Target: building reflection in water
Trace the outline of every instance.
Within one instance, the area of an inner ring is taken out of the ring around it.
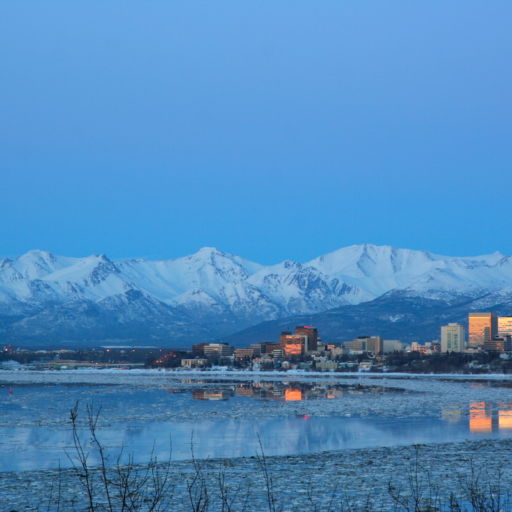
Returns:
[[[194,390],[192,393],[192,398],[198,400],[207,400],[212,401],[227,400],[234,395],[233,391],[228,389],[229,390]]]
[[[500,403],[493,409],[492,404],[484,401],[470,403],[469,408],[469,431],[473,434],[483,434],[512,431],[512,403]],[[453,408],[451,409],[445,409],[441,411],[441,416],[444,421],[451,423],[459,423],[465,419],[461,409]]]
[[[508,404],[509,408],[507,409],[500,409],[498,412],[498,425],[500,430],[512,430],[512,404]]]
[[[284,381],[272,381],[232,383],[195,380],[188,382],[183,381],[184,384],[205,385],[204,389],[199,387],[192,390],[184,388],[166,388],[167,392],[174,394],[191,392],[193,399],[213,401],[218,400],[226,400],[235,396],[264,400],[287,401],[297,401],[319,399],[337,399],[345,395],[374,394],[381,394],[398,390],[376,386],[353,384],[307,383]]]
[[[459,408],[455,408],[451,409],[445,409],[441,411],[441,415],[442,419],[450,423],[459,423],[463,418],[463,410]]]
[[[492,410],[490,406],[484,402],[474,402],[470,404],[469,419],[469,428],[471,433],[489,433],[493,431]]]
[[[299,401],[303,399],[302,396],[302,391],[299,389],[289,389],[288,387],[285,391],[284,400],[287,401]]]

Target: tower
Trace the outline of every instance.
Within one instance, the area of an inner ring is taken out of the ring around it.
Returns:
[[[469,313],[469,344],[475,346],[482,346],[487,341],[493,340],[496,335],[496,319],[492,313],[488,312],[484,313]]]
[[[452,323],[441,327],[441,352],[445,353],[448,352],[463,352],[465,348],[465,331],[464,326],[456,323]]]
[[[294,334],[296,335],[303,336],[307,336],[307,351],[309,352],[317,350],[318,342],[318,331],[316,327],[308,326],[296,326]]]

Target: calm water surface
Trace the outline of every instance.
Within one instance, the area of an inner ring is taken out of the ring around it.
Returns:
[[[0,386],[0,471],[17,471],[70,466],[67,454],[73,453],[70,428],[65,421],[54,421],[63,417],[76,400],[109,403],[109,411],[130,411],[129,419],[101,426],[100,437],[113,458],[121,448],[142,463],[153,449],[158,459],[167,459],[172,443],[172,459],[177,460],[190,459],[193,445],[194,456],[200,458],[253,456],[258,453],[260,440],[266,455],[291,455],[336,450],[437,442],[446,442],[485,437],[506,437],[512,435],[512,406],[498,409],[485,402],[470,402],[466,411],[456,408],[443,408],[438,416],[405,418],[290,415],[231,418],[224,413],[236,406],[250,408],[254,400],[263,401],[271,407],[274,402],[289,402],[305,400],[343,400],[346,396],[369,395],[384,396],[388,393],[404,393],[404,400],[411,399],[411,395],[395,389],[372,386],[275,382],[252,382],[236,383],[195,381],[190,388],[182,386],[151,389],[129,389],[123,386],[36,385]],[[156,409],[204,411],[204,418],[191,420],[151,421],[151,408]],[[90,462],[95,462],[93,453]]]

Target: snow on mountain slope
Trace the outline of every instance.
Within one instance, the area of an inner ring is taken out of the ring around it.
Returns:
[[[171,303],[176,299],[180,302],[179,296],[199,290],[211,297],[215,297],[228,285],[245,282],[250,274],[260,269],[262,266],[212,248],[203,248],[193,255],[172,260],[150,261],[140,259],[120,261],[117,265],[124,276],[131,282],[146,290],[166,303]]]
[[[78,322],[83,316],[85,324],[99,327],[100,321],[91,322],[91,315],[98,319],[112,317],[124,322],[140,322],[139,314],[144,310],[146,323],[158,323],[163,333],[167,322],[176,327],[184,317],[183,329],[195,323],[195,332],[207,325],[213,325],[217,335],[262,321],[293,315],[315,313],[346,305],[367,302],[392,291],[401,291],[411,296],[447,299],[461,295],[479,297],[512,289],[512,259],[499,253],[474,257],[446,257],[427,252],[366,244],[346,247],[304,263],[286,261],[270,266],[264,266],[214,248],[204,248],[189,256],[171,260],[152,261],[141,259],[111,260],[103,254],[79,258],[58,256],[44,251],[31,251],[15,259],[0,259],[0,321],[22,322],[26,333],[40,321],[55,322],[59,317],[60,304],[64,323]],[[24,319],[22,315],[29,315],[33,320]]]
[[[346,296],[349,296],[354,289],[338,279],[333,279],[314,267],[287,260],[271,267],[265,267],[249,277],[248,281],[260,290],[276,304],[280,304],[285,311],[294,314],[304,312],[313,312],[320,311],[348,303]]]
[[[99,300],[105,297],[124,292],[132,287],[119,274],[117,267],[105,256],[91,256],[84,258],[69,258],[58,256],[42,251],[31,251],[13,261],[9,261],[0,267],[0,297],[10,297],[29,302],[62,301],[70,298],[79,299]]]
[[[365,244],[346,247],[312,260],[308,264],[331,276],[339,279],[363,291],[371,298],[375,298],[391,290],[398,289],[405,289],[422,294],[434,291],[461,293],[489,289],[497,289],[512,284],[512,263],[510,258],[499,253],[475,257],[449,257],[437,255],[424,251],[417,251],[386,246],[378,246]]]

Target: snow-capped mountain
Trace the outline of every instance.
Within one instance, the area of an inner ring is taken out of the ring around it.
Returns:
[[[451,293],[460,294],[482,290],[496,290],[512,284],[512,259],[500,253],[474,257],[449,257],[436,255],[428,252],[394,248],[389,246],[378,246],[365,244],[346,247],[313,260],[307,264],[334,278],[338,278],[359,291],[360,295],[355,296],[351,303],[355,304],[376,298],[392,290],[407,290],[421,294]]]
[[[31,251],[15,259],[0,259],[0,338],[18,342],[25,340],[57,340],[140,339],[144,337],[146,342],[212,339],[261,322],[296,315],[318,313],[334,308],[368,302],[395,290],[412,297],[447,300],[458,297],[510,294],[512,287],[512,259],[499,253],[475,257],[446,257],[427,252],[364,244],[346,247],[304,263],[286,261],[268,267],[213,248],[203,248],[193,255],[171,260],[154,261],[141,259],[110,260],[105,254],[81,258],[58,256],[45,251]]]

